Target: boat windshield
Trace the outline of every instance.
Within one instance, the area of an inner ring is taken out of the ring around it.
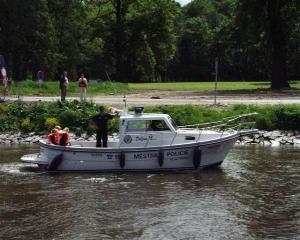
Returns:
[[[174,120],[170,117],[169,116],[169,120],[172,125],[176,131],[178,128],[178,127]]]

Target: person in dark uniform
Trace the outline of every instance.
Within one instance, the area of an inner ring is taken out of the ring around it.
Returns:
[[[60,82],[61,97],[61,101],[65,101],[66,96],[67,92],[67,88],[69,81],[67,76],[68,76],[67,72],[65,70],[62,75],[60,77],[59,84]]]
[[[108,120],[112,119],[115,116],[104,111],[104,107],[100,105],[99,110],[99,114],[96,115],[91,119],[94,124],[96,127],[97,128],[96,137],[97,142],[96,147],[101,147],[101,140],[103,144],[102,146],[105,147],[107,147],[108,132]]]

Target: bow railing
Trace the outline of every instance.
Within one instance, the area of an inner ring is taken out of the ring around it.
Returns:
[[[179,129],[184,130],[195,130],[195,129],[199,130],[199,134],[197,140],[198,142],[200,138],[203,131],[211,130],[221,132],[220,137],[222,137],[225,131],[228,132],[238,132],[244,129],[254,129],[256,123],[253,119],[254,116],[259,114],[255,112],[253,113],[242,114],[240,115],[223,118],[222,120],[218,121],[205,123],[195,124],[190,125],[178,126]]]

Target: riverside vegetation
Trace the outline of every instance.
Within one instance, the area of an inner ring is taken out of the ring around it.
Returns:
[[[60,125],[63,127],[67,127],[78,136],[83,134],[90,136],[94,133],[94,129],[89,120],[98,111],[98,107],[95,103],[89,102],[79,102],[75,100],[73,101],[59,102],[61,101],[47,103],[45,102],[37,102],[29,104],[20,101],[9,103],[2,103],[0,106],[0,134],[15,133],[19,133],[23,134],[32,133],[39,135],[45,134],[56,125]],[[268,131],[277,130],[296,131],[300,131],[300,105],[294,105],[257,106],[251,105],[237,105],[225,107],[214,107],[185,105],[183,106],[171,106],[161,105],[163,106],[146,107],[144,112],[160,112],[168,114],[173,118],[178,125],[185,125],[217,121],[227,117],[233,116],[246,113],[257,112],[259,115],[251,116],[252,120],[256,122],[256,128]],[[111,133],[116,132],[118,128],[118,117],[109,122],[109,129]]]
[[[90,80],[88,88],[88,95],[93,96],[101,94],[122,94],[152,90],[167,91],[193,91],[210,92],[214,90],[214,82],[180,82],[158,83],[128,83],[128,84],[116,82],[106,81],[99,82]],[[57,96],[59,91],[58,86],[58,81],[45,81],[40,89],[36,81],[26,80],[28,81],[14,82],[9,88],[10,95],[31,96],[38,95]],[[218,91],[228,92],[227,91],[238,93],[239,92],[255,93],[259,91],[270,91],[270,82],[218,82]],[[78,81],[70,81],[68,88],[68,96],[78,96],[79,92]],[[290,84],[294,91],[300,91],[300,81],[291,81]]]
[[[64,69],[69,72],[69,78],[76,79],[82,71],[90,79],[111,79],[120,82],[130,82],[209,81],[214,79],[214,65],[216,56],[220,61],[219,75],[224,80],[270,81],[272,89],[288,88],[290,79],[299,79],[300,75],[299,67],[300,39],[299,23],[300,19],[300,5],[299,0],[282,1],[278,0],[259,1],[219,0],[194,0],[184,6],[173,0],[102,0],[34,0],[22,1],[2,1],[0,12],[0,53],[6,61],[9,77],[16,82],[30,78],[36,79],[37,70],[43,70],[47,80],[57,79]]]

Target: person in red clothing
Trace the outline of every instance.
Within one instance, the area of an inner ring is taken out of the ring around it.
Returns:
[[[81,76],[78,81],[80,89],[80,100],[82,101],[86,101],[86,94],[88,83],[87,79],[84,76],[84,74],[81,74]]]
[[[54,128],[48,136],[47,139],[48,139],[48,143],[56,145],[60,144],[59,143],[59,130],[55,128]]]
[[[65,128],[59,132],[60,137],[59,144],[59,145],[64,146],[70,146],[71,144],[70,137],[69,128],[65,127],[67,128]]]

